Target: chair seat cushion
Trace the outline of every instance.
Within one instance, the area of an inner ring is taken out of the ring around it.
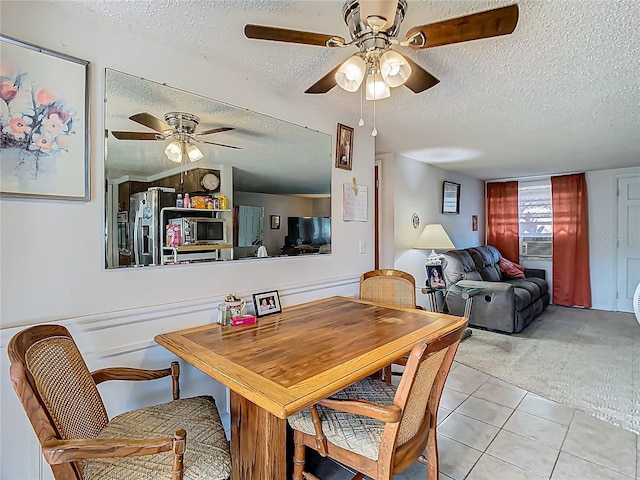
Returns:
[[[377,460],[382,434],[386,423],[360,415],[342,412],[317,405],[317,409],[322,423],[323,431],[329,442],[345,449],[350,450],[373,460]],[[348,387],[334,395],[330,398],[344,400],[364,400],[387,405],[392,404],[396,391],[394,386],[389,385],[385,382],[366,378]],[[315,435],[315,430],[312,422],[310,410],[306,409],[287,418],[292,428],[310,435]]]
[[[114,417],[100,433],[97,438],[130,439],[147,439],[173,437],[176,431],[183,427],[186,431],[186,450],[184,456],[184,480],[223,480],[229,477],[231,469],[231,461],[228,444],[214,399],[210,396],[191,397],[128,412]],[[172,451],[157,454],[133,457],[89,459],[85,461],[84,480],[133,480],[138,479],[151,480],[170,479],[174,455]]]

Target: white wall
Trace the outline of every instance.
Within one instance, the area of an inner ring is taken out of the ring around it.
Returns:
[[[395,268],[410,273],[415,277],[417,286],[424,285],[426,281],[425,261],[430,251],[412,249],[425,225],[433,223],[441,223],[457,249],[483,244],[484,234],[484,182],[468,176],[447,171],[441,168],[396,155],[388,154],[375,157],[381,163],[381,230],[383,254],[380,261],[381,268]],[[442,194],[442,187],[445,180],[461,184],[460,215],[441,214]],[[413,213],[417,213],[420,219],[420,226],[416,229],[412,227],[411,218]],[[479,231],[472,231],[472,215],[478,215]],[[419,304],[426,305],[426,299],[418,292],[417,300]]]
[[[249,298],[251,293],[274,288],[281,290],[283,307],[333,294],[356,295],[358,275],[373,267],[373,255],[357,255],[359,239],[373,244],[373,223],[344,223],[341,218],[341,185],[356,175],[359,182],[372,187],[374,147],[372,136],[355,135],[353,172],[333,169],[332,187],[333,235],[332,255],[223,263],[112,270],[104,270],[103,117],[104,71],[106,67],[133,74],[328,133],[335,138],[336,122],[351,124],[355,120],[315,106],[301,94],[284,95],[216,67],[214,46],[207,61],[189,55],[188,49],[169,50],[126,32],[108,30],[105,26],[77,12],[70,2],[1,2],[0,26],[3,34],[90,61],[90,126],[91,202],[31,200],[8,198],[0,199],[1,259],[0,355],[1,421],[0,478],[14,480],[39,478],[41,457],[30,427],[9,385],[6,343],[19,326],[62,320],[75,333],[87,338],[89,367],[93,368],[102,363],[154,366],[172,359],[168,352],[152,343],[155,333],[213,321],[213,307],[230,291]],[[136,394],[115,385],[117,403],[108,403],[110,413],[158,401],[160,397]],[[191,392],[210,391],[217,395],[219,409],[226,412],[225,398],[192,369],[185,368],[184,376]],[[107,325],[94,330],[91,323],[101,321],[108,315]],[[371,203],[369,218],[373,218]]]
[[[613,311],[617,310],[616,299],[617,271],[617,246],[616,241],[618,233],[617,196],[617,183],[619,177],[640,174],[640,167],[631,167],[631,168],[590,171],[586,173],[589,206],[590,264],[591,278],[592,308],[603,310]]]

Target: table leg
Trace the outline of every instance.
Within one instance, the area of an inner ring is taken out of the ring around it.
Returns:
[[[232,471],[231,480],[281,480],[286,478],[286,420],[278,418],[235,392],[230,391],[231,425],[231,441]]]

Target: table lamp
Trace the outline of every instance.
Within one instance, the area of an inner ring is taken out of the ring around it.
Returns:
[[[414,248],[432,250],[431,254],[427,258],[426,265],[441,265],[441,260],[440,255],[436,254],[435,249],[455,249],[454,245],[441,224],[429,224],[426,225],[419,238]]]

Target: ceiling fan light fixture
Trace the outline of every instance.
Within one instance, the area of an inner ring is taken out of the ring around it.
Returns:
[[[403,85],[407,80],[411,74],[412,70],[410,65],[402,55],[397,52],[392,50],[388,50],[379,57],[381,75],[385,83],[391,88]]]
[[[173,140],[166,146],[165,150],[165,154],[169,160],[177,163],[181,163],[182,159],[182,147],[181,142],[177,140]]]
[[[340,87],[349,92],[356,92],[359,88],[364,78],[366,70],[366,62],[358,55],[354,55],[345,61],[338,70],[335,75],[336,82]]]
[[[392,26],[395,20],[398,4],[398,0],[360,0],[359,4],[360,12],[360,18],[374,29],[374,25],[380,30],[384,31]]]
[[[366,100],[379,100],[390,97],[390,89],[388,85],[384,82],[379,73],[368,73],[366,81]]]
[[[191,144],[188,144],[186,148],[186,152],[188,157],[191,162],[195,162],[202,159],[204,156],[200,149],[195,145]]]

